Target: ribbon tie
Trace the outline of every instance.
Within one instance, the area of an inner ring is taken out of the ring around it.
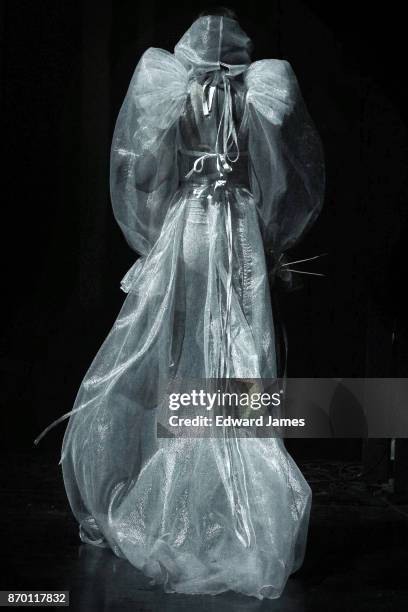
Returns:
[[[221,69],[217,69],[210,74],[205,80],[203,84],[203,114],[205,118],[211,114],[215,92],[218,84],[222,82],[224,90],[224,98],[221,116],[217,130],[214,152],[207,152],[196,159],[194,164],[190,171],[186,174],[185,178],[189,178],[195,173],[202,173],[204,166],[204,160],[211,158],[216,158],[217,170],[221,178],[232,170],[232,164],[239,160],[239,152],[237,136],[233,115],[233,108],[231,90],[231,85],[228,73]],[[235,156],[230,155],[230,150],[235,150]]]

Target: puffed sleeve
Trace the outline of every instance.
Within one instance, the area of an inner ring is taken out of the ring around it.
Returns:
[[[266,248],[277,256],[295,244],[316,219],[323,204],[325,178],[323,150],[319,136],[305,106],[296,77],[289,63],[282,60],[262,60],[253,63],[246,72],[245,79],[247,90],[247,110],[251,189],[257,205]]]
[[[145,256],[150,250],[157,239],[170,203],[178,185],[176,141],[178,120],[183,110],[186,97],[188,79],[186,68],[170,53],[161,49],[149,48],[143,55],[136,67],[116,123],[112,141],[110,181],[111,199],[115,217],[132,249]]]

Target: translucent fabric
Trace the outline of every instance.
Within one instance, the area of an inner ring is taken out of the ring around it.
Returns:
[[[267,247],[278,254],[294,244],[319,214],[323,195],[323,163],[320,142],[307,113],[289,63],[277,59],[249,63],[250,40],[233,19],[209,16],[199,18],[177,44],[174,54],[153,47],[145,52],[136,68],[116,124],[111,155],[111,192],[114,214],[130,246],[141,256],[121,282],[127,295],[120,313],[81,384],[63,441],[61,461],[67,494],[84,542],[107,547],[128,560],[168,592],[214,594],[230,589],[259,598],[280,596],[289,575],[302,564],[311,498],[310,488],[279,439],[239,438],[229,433],[216,439],[157,438],[157,415],[170,380],[194,378],[272,378],[276,376],[276,352],[274,326],[264,252]]]

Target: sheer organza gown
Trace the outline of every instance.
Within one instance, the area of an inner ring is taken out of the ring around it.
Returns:
[[[273,378],[276,374],[274,325],[264,254],[266,247],[278,257],[301,237],[320,212],[323,190],[323,161],[319,139],[302,101],[296,78],[286,60],[249,61],[250,41],[235,20],[210,16],[197,19],[176,46],[174,54],[153,47],[146,51],[138,63],[116,124],[111,156],[111,191],[114,214],[130,246],[141,256],[121,282],[127,295],[118,317],[82,382],[64,437],[61,460],[67,494],[84,542],[111,548],[117,556],[124,557],[169,592],[216,594],[230,589],[259,598],[280,596],[289,575],[301,565],[304,554],[311,497],[310,488],[279,438],[157,438],[156,414],[169,381],[175,378]]]

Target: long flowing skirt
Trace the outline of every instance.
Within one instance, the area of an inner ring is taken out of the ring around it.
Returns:
[[[111,548],[115,554],[128,560],[168,592],[214,594],[230,590],[257,597],[279,597],[290,574],[301,565],[304,555],[311,498],[310,488],[279,438],[200,437],[157,437],[157,419],[161,399],[172,379],[204,379],[217,373],[221,354],[229,377],[262,379],[276,377],[275,336],[263,248],[254,202],[248,189],[237,186],[216,194],[208,186],[184,185],[173,199],[161,234],[151,252],[134,265],[121,283],[127,295],[120,313],[82,382],[64,437],[61,459],[65,487],[84,542]],[[228,311],[229,352],[227,365],[219,337],[225,330],[224,309]]]

